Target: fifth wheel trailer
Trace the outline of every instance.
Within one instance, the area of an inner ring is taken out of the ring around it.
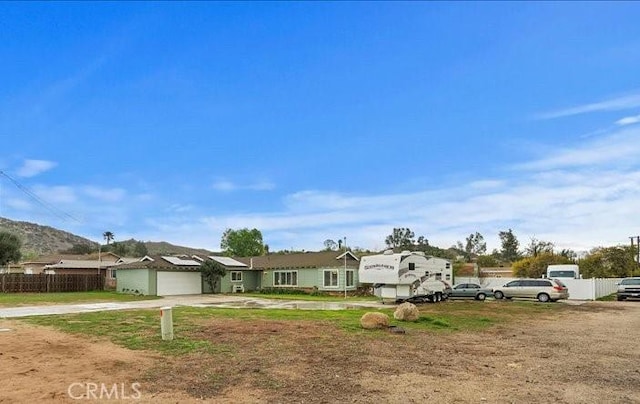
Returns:
[[[360,283],[372,285],[376,296],[380,297],[382,301],[429,301],[436,302],[447,298],[447,284],[442,281],[452,281],[452,267],[450,261],[440,258],[427,256],[421,252],[414,252],[404,251],[400,253],[395,253],[390,249],[381,254],[361,257],[359,269],[359,279]]]

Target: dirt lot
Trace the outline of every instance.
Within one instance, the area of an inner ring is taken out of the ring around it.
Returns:
[[[83,338],[17,321],[0,321],[0,328],[11,328],[0,333],[0,402],[77,402],[68,396],[87,396],[86,387],[95,384],[117,385],[119,397],[131,401],[140,395],[140,402],[352,402],[356,403],[383,402],[482,402],[640,403],[640,352],[637,334],[640,329],[640,302],[600,302],[571,307],[543,318],[532,318],[474,333],[437,333],[411,330],[405,335],[381,333],[348,333],[323,323],[299,321],[239,320],[210,320],[200,333],[220,346],[220,351],[209,354],[164,357],[160,354],[128,350],[94,338]]]

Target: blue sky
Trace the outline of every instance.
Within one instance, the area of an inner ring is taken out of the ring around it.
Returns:
[[[628,244],[628,236],[640,234],[640,31],[638,3],[373,2],[327,3],[4,3],[0,4],[0,169],[37,195],[58,214],[34,202],[5,178],[0,178],[0,216],[54,226],[99,241],[107,229],[121,239],[160,240],[217,251],[224,228],[258,228],[272,249],[322,249],[324,240],[346,237],[348,245],[380,250],[394,227],[408,227],[437,246],[448,247],[476,230],[484,234],[490,249],[499,247],[497,232],[512,228],[523,245],[532,237],[555,242],[558,247],[585,250],[601,245]]]

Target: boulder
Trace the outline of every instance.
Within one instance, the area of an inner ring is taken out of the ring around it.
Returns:
[[[413,303],[406,302],[399,305],[396,309],[394,313],[394,319],[402,321],[416,321],[419,319],[420,315],[418,308]]]
[[[367,312],[362,316],[360,321],[362,328],[367,329],[381,329],[389,327],[389,316],[383,313],[377,312]]]

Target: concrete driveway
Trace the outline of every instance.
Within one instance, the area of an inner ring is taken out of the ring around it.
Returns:
[[[337,310],[370,307],[386,307],[376,302],[343,302],[305,301],[265,299],[238,296],[204,295],[183,295],[181,296],[168,296],[161,299],[130,302],[116,302],[48,305],[5,308],[0,308],[0,318],[14,318],[44,315],[54,315],[89,312],[134,309],[150,309],[168,306],[173,307],[179,306],[202,307],[235,308],[269,308],[315,310]]]

